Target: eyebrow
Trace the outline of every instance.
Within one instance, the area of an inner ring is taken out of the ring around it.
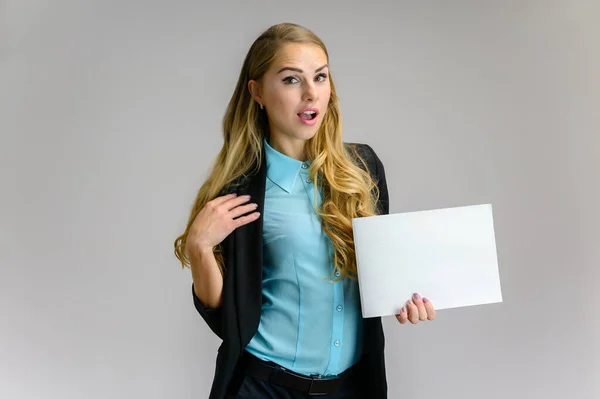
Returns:
[[[299,73],[303,73],[304,72],[302,69],[291,67],[285,67],[281,69],[276,73],[278,74],[286,70],[294,71]],[[328,64],[326,64],[320,67],[315,70],[315,73],[317,73],[327,67],[328,67]]]

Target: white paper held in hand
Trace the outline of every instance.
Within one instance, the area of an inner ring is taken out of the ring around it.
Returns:
[[[352,219],[363,318],[396,315],[415,292],[430,299],[436,310],[502,302],[492,208],[491,204],[467,206],[381,215]]]

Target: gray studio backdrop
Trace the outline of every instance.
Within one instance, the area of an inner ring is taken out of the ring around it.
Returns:
[[[0,4],[0,398],[121,399],[205,398],[210,388],[218,343],[192,306],[190,271],[181,269],[173,254],[173,240],[183,229],[194,196],[222,142],[220,122],[247,49],[262,30],[275,23],[291,20],[313,29],[329,45],[332,72],[340,91],[345,141],[370,143],[386,166],[392,213],[492,202],[504,303],[440,311],[436,322],[401,326],[393,317],[384,320],[390,398],[494,399],[498,398],[593,399],[600,397],[598,265],[600,154],[600,7],[596,1],[372,1],[240,2],[160,1],[42,1],[4,0]]]

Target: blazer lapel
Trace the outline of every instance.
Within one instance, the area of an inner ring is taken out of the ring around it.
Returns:
[[[256,211],[260,213],[260,217],[255,221],[240,227],[234,231],[235,248],[234,255],[234,281],[236,297],[235,301],[237,312],[241,348],[243,349],[252,338],[259,325],[262,303],[262,278],[263,256],[262,240],[265,192],[266,182],[266,159],[263,146],[261,167],[256,174],[246,178],[244,184],[239,187],[238,195],[251,195],[250,201],[258,204]]]

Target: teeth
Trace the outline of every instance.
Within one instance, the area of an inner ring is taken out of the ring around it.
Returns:
[[[317,113],[314,111],[305,111],[304,114],[311,115]]]

